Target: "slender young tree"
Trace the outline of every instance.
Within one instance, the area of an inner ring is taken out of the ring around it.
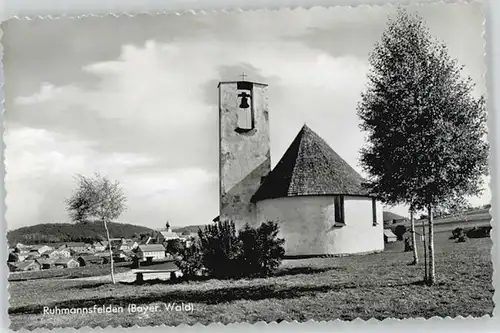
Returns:
[[[418,258],[417,246],[416,239],[415,219],[415,211],[410,205],[410,220],[412,237],[413,255],[413,260],[412,264],[415,265],[417,265],[419,261]]]
[[[94,177],[87,177],[80,175],[76,176],[77,187],[71,197],[66,200],[66,208],[72,220],[76,222],[82,222],[91,219],[102,221],[105,227],[109,250],[110,258],[110,265],[111,281],[115,284],[113,256],[108,225],[108,223],[120,216],[126,208],[126,198],[118,181],[111,181],[106,177],[96,173]]]
[[[367,184],[372,191],[390,203],[412,204],[416,210],[425,209],[428,214],[428,234],[429,272],[427,282],[431,286],[435,280],[433,210],[451,199],[477,195],[481,192],[483,176],[487,174],[489,146],[486,142],[486,116],[485,101],[483,97],[474,97],[474,85],[471,79],[462,77],[462,66],[449,56],[446,46],[432,38],[422,18],[400,9],[394,19],[389,20],[388,27],[375,47],[369,59],[370,67],[367,90],[363,93],[358,109],[362,129],[367,132],[368,142],[361,152],[361,162],[370,176]]]

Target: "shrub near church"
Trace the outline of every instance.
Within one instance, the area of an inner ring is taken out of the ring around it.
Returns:
[[[199,230],[199,242],[188,248],[184,249],[183,254],[178,262],[179,267],[186,278],[192,277],[204,267],[209,276],[217,278],[233,278],[268,275],[275,271],[279,266],[285,253],[283,245],[286,240],[278,238],[279,226],[273,222],[264,222],[257,228],[252,228],[248,224],[237,234],[234,222],[230,221],[219,221],[216,225],[206,225],[204,230]]]

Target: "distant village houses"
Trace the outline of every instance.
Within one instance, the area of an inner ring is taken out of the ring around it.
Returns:
[[[79,267],[79,264],[75,259],[71,258],[61,258],[56,261],[55,262],[54,264],[56,268],[74,268]]]
[[[143,260],[147,260],[149,258],[154,261],[155,260],[161,260],[165,259],[166,254],[165,251],[165,247],[161,244],[148,244],[144,245],[139,245],[138,249],[136,253],[138,258]]]
[[[165,241],[167,241],[175,239],[180,239],[179,235],[177,233],[173,232],[170,225],[168,221],[167,221],[165,230],[161,231],[160,232],[162,236],[163,236]]]
[[[152,261],[165,260],[169,255],[166,250],[168,241],[177,240],[189,247],[197,236],[196,233],[192,233],[180,235],[172,230],[168,222],[165,229],[159,232],[164,238],[163,243],[158,243],[158,239],[154,244],[152,237],[143,238],[140,240],[136,238],[111,238],[109,244],[107,241],[99,240],[87,242],[66,242],[29,245],[19,243],[9,248],[8,253],[8,268],[12,272],[32,271],[54,269],[64,269],[82,267],[93,265],[97,265],[108,264],[110,259],[110,249],[115,262],[129,262],[136,258],[141,261],[154,260]]]

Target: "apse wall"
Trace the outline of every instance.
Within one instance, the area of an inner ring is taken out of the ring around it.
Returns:
[[[345,226],[335,226],[335,215],[334,196],[297,196],[263,200],[257,203],[257,218],[258,222],[271,221],[277,222],[280,226],[280,237],[285,238],[285,250],[287,256],[306,255],[333,255],[363,253],[383,251],[384,247],[383,234],[383,218],[381,205],[377,202],[377,225],[373,226],[372,199],[367,197],[344,196],[344,206]]]

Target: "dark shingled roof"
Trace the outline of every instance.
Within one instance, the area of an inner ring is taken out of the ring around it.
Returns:
[[[296,196],[321,195],[348,195],[369,196],[368,191],[362,187],[363,178],[327,144],[321,137],[308,127],[304,125],[290,146],[274,169],[268,175],[258,190],[252,198],[252,202],[273,198]]]

